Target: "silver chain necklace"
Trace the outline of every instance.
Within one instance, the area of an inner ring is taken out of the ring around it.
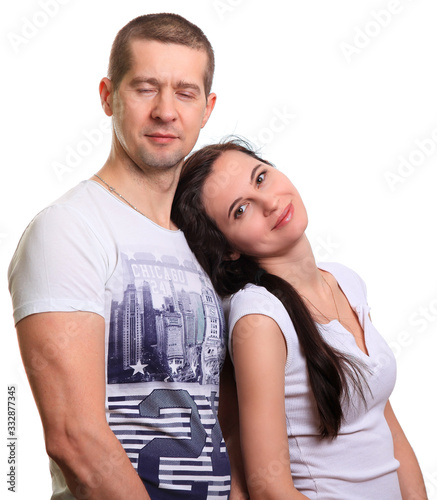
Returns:
[[[115,190],[115,188],[111,186],[97,174],[93,175],[98,178],[104,184],[105,184],[111,193],[114,193],[119,197],[127,204],[136,211],[143,216],[147,218],[147,216],[138,209],[132,204],[123,196]]]
[[[337,320],[341,323],[341,321],[337,305],[333,291],[330,285],[325,278],[324,278],[322,274],[321,276],[323,280],[328,286],[330,290],[334,304],[337,316]],[[326,320],[330,321],[330,319],[323,313],[306,297],[302,295],[301,296],[305,299],[312,305],[314,309],[320,313]]]

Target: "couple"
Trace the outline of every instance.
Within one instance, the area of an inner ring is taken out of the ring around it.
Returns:
[[[427,498],[419,466],[388,402],[395,378],[394,358],[370,321],[364,284],[354,272],[336,263],[316,264],[305,233],[307,215],[298,191],[282,173],[241,143],[233,141],[202,148],[185,161],[215,106],[216,96],[211,91],[215,54],[200,28],[175,14],[153,14],[134,19],[119,32],[112,47],[108,75],[99,85],[103,110],[113,121],[113,142],[107,162],[90,180],[84,181],[35,217],[23,235],[8,271],[21,354],[42,420],[53,483],[53,498],[128,499],[294,499],[384,499]],[[227,328],[219,296],[225,298]],[[227,342],[234,369],[225,356]]]

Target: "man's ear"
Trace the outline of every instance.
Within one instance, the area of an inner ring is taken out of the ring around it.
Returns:
[[[112,96],[113,88],[112,81],[104,76],[99,85],[99,89],[101,104],[104,111],[107,116],[112,116],[113,112],[112,107]]]
[[[215,106],[216,100],[217,97],[215,93],[211,93],[207,98],[207,103],[202,121],[201,126],[201,128],[203,128],[207,122]]]

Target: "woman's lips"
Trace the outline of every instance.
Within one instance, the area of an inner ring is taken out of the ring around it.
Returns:
[[[294,211],[294,208],[291,202],[289,205],[287,205],[277,220],[276,224],[275,225],[272,229],[278,229],[284,226],[285,225],[292,219]]]

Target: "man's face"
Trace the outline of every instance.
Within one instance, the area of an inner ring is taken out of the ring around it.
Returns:
[[[121,155],[127,155],[136,166],[145,171],[151,168],[163,170],[177,166],[192,149],[196,143],[200,130],[206,123],[215,104],[215,94],[206,95],[203,82],[207,64],[207,56],[206,52],[175,44],[164,44],[156,41],[134,40],[131,44],[132,63],[129,71],[123,78],[117,91],[113,92],[110,98],[116,142],[116,148]]]

